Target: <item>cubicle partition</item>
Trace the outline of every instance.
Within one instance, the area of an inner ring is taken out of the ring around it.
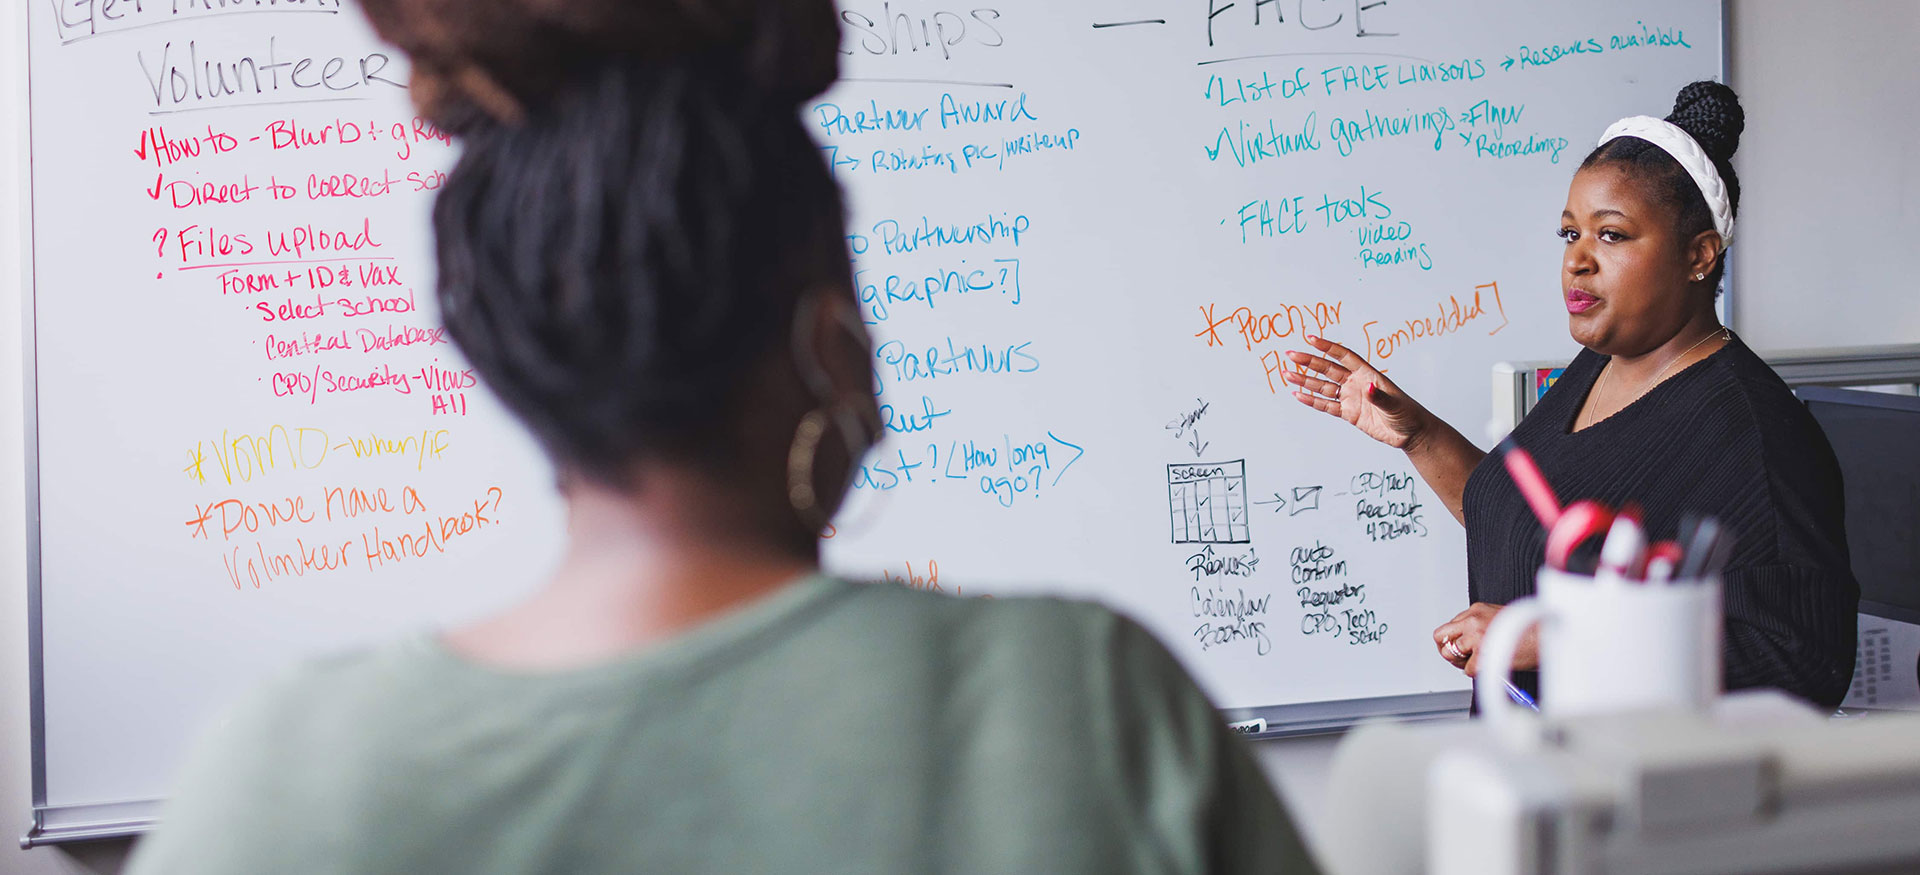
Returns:
[[[1760,354],[1790,387],[1817,386],[1849,388],[1871,388],[1913,395],[1920,386],[1920,344],[1764,352]],[[1560,375],[1567,361],[1504,361],[1493,366],[1491,377],[1491,419],[1488,432],[1495,436],[1505,436],[1529,413]]]

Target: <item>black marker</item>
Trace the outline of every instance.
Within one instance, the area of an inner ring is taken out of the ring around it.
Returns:
[[[1683,523],[1682,532],[1685,552],[1675,578],[1675,582],[1697,582],[1708,568],[1711,560],[1722,539],[1723,529],[1716,519],[1707,517],[1699,520],[1690,535],[1685,531],[1686,527]]]

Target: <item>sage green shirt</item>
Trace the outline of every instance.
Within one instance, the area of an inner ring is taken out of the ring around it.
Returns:
[[[602,666],[560,674],[517,675],[465,662],[430,639],[307,666],[245,702],[192,756],[158,831],[139,845],[131,873],[218,873],[953,872],[1309,872],[1311,861],[1260,770],[1176,661],[1140,627],[1097,606],[1043,599],[962,600],[897,588],[811,577],[652,650]]]

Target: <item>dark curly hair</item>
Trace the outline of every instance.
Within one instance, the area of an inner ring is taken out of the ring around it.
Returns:
[[[382,35],[414,53],[422,110],[461,131],[464,151],[435,204],[440,306],[450,334],[490,387],[527,423],[565,473],[627,488],[636,459],[662,459],[724,477],[742,461],[741,410],[759,367],[788,351],[796,304],[811,289],[850,286],[840,194],[795,105],[832,83],[839,39],[827,3],[678,0],[364,0]]]
[[[1625,167],[1652,190],[1659,201],[1673,209],[1681,239],[1689,239],[1703,231],[1714,230],[1713,216],[1699,187],[1677,160],[1657,146],[1641,138],[1628,136],[1614,139],[1593,150],[1580,165],[1580,169],[1606,165]],[[1745,116],[1736,93],[1725,84],[1701,80],[1685,86],[1678,94],[1672,113],[1665,119],[1693,137],[1712,161],[1725,184],[1733,211],[1737,215],[1741,188],[1731,163],[1745,125]],[[1722,254],[1707,277],[1708,284],[1717,289],[1724,274],[1725,258]]]

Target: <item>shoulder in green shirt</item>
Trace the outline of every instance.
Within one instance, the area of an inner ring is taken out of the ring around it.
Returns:
[[[602,666],[562,674],[513,675],[463,661],[429,638],[305,667],[246,701],[192,756],[160,828],[138,848],[130,872],[147,873],[918,872],[1309,872],[1313,865],[1259,768],[1171,655],[1138,626],[1098,606],[1046,599],[954,599],[892,587],[809,578],[652,650]]]

